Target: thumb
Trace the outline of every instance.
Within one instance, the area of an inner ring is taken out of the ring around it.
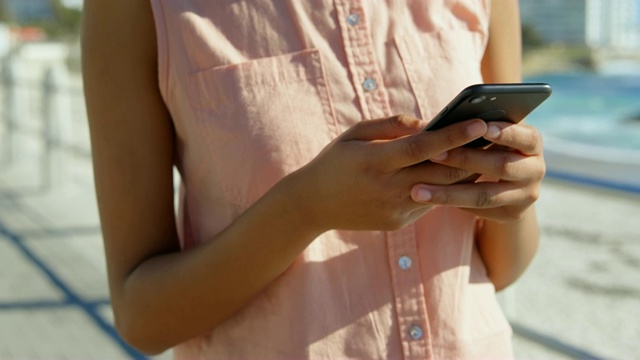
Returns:
[[[414,134],[419,132],[426,126],[426,122],[404,115],[396,115],[391,117],[371,120],[365,120],[353,126],[341,135],[341,140],[345,141],[354,140],[362,140],[366,141],[377,140],[388,140]]]

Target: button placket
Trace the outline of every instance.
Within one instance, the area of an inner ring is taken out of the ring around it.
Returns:
[[[404,359],[417,359],[432,358],[431,341],[426,303],[420,269],[417,265],[418,255],[414,227],[410,225],[400,230],[386,233],[386,237],[397,322],[402,342]],[[389,99],[377,61],[366,17],[361,0],[334,0],[337,17],[343,40],[349,74],[365,119],[379,118],[392,115]],[[411,336],[419,333],[417,340]],[[399,262],[402,256],[407,257]],[[358,17],[351,16],[358,13]]]
[[[419,265],[417,267],[418,253],[413,224],[402,229],[387,233],[387,243],[390,260],[394,259],[391,266],[392,283],[394,288],[396,311],[405,359],[424,358],[432,358],[430,331],[427,316],[427,308],[424,296],[424,287]]]
[[[343,37],[346,55],[353,84],[357,84],[355,90],[365,119],[378,118],[391,115],[388,96],[382,82],[382,77],[380,73],[372,44],[364,10],[360,1],[347,1],[335,0],[339,24]]]

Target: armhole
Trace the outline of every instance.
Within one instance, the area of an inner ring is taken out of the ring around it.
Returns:
[[[161,0],[150,0],[152,8],[156,30],[158,60],[158,75],[159,87],[162,95],[166,102],[168,94],[169,69],[168,48],[169,44],[168,43],[167,29],[165,20],[164,9]]]

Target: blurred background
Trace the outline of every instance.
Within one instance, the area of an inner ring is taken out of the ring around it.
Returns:
[[[521,0],[525,81],[550,82],[555,94],[527,119],[543,132],[548,173],[537,208],[543,236],[540,251],[529,270],[518,283],[498,296],[514,328],[514,344],[518,359],[640,359],[640,170],[640,0]],[[105,358],[122,359],[143,357],[120,340],[113,328],[106,281],[101,237],[93,187],[89,139],[80,72],[79,30],[83,0],[0,0],[0,359]]]

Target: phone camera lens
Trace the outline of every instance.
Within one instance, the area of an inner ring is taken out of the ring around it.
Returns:
[[[474,104],[478,104],[485,100],[485,96],[477,96],[479,97],[475,97],[470,100],[470,103]]]

